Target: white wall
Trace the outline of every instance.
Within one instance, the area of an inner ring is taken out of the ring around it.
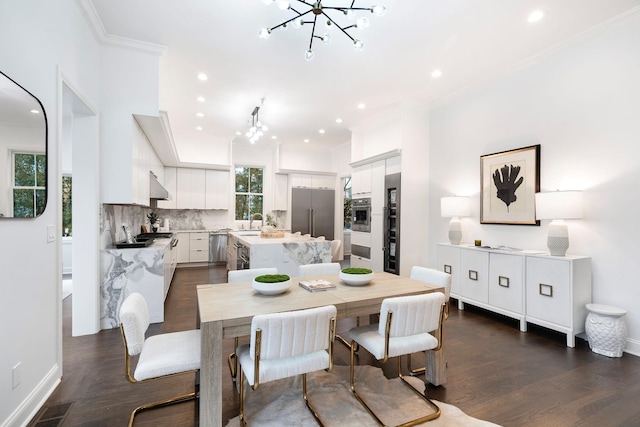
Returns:
[[[0,425],[23,425],[33,415],[62,375],[60,261],[59,257],[60,239],[47,244],[46,234],[48,225],[56,227],[56,236],[60,236],[60,191],[57,182],[60,175],[58,152],[58,126],[59,114],[58,67],[92,101],[97,100],[99,68],[98,46],[73,1],[67,0],[36,0],[25,2],[18,0],[2,0],[0,6],[0,69],[34,94],[43,104],[48,118],[49,160],[48,164],[49,200],[43,215],[36,219],[16,220],[0,220],[0,233],[5,243],[0,246],[0,258],[2,262],[2,283],[5,287],[5,296],[0,299],[0,340],[3,344],[0,353]],[[12,368],[20,362],[21,382],[12,388]]]
[[[309,144],[299,145],[290,144],[288,145],[280,145],[279,150],[278,169],[283,170],[289,170],[315,172],[328,172],[333,171],[332,166],[332,161],[331,152],[324,147]]]
[[[632,224],[640,215],[640,201],[637,187],[640,180],[640,85],[637,80],[640,75],[640,18],[636,17],[629,22],[594,32],[580,42],[541,59],[535,64],[474,92],[462,96],[431,112],[431,182],[429,235],[430,263],[435,266],[435,244],[447,240],[447,219],[439,217],[439,200],[441,196],[456,195],[472,196],[473,216],[462,220],[463,242],[481,238],[484,243],[545,250],[548,221],[543,221],[540,227],[528,226],[479,225],[479,156],[534,144],[541,144],[541,191],[577,189],[585,192],[585,219],[570,222],[570,253],[592,256],[593,301],[628,309],[629,338],[627,349],[640,355],[640,288],[635,267],[639,253],[640,229]]]

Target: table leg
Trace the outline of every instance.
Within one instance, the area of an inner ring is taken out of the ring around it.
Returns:
[[[203,427],[222,427],[222,362],[223,358],[222,351],[222,321],[215,321],[201,324],[201,369],[200,376],[201,380],[200,389],[200,400],[199,404],[200,410],[199,425]]]
[[[446,383],[446,359],[445,350],[444,346],[438,351],[429,350],[425,352],[425,364],[426,368],[425,375],[425,380],[436,386]]]

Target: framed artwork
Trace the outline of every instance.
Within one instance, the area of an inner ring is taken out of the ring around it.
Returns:
[[[540,144],[497,153],[481,156],[481,192],[480,223],[486,224],[535,225],[540,225],[540,221],[536,220],[535,213],[535,193],[539,191],[540,185]]]

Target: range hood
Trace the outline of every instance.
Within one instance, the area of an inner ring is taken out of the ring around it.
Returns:
[[[150,171],[150,199],[155,200],[168,200],[168,191],[160,183],[154,173]]]

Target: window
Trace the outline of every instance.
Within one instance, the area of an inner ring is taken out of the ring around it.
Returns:
[[[235,220],[249,220],[251,216],[257,213],[262,215],[263,211],[263,169],[251,167],[235,167]]]
[[[63,236],[72,236],[72,176],[62,176],[62,224]]]
[[[344,210],[344,229],[349,231],[352,227],[352,194],[351,177],[347,177],[343,179],[344,187],[343,185],[344,201],[343,208]]]
[[[46,203],[46,154],[40,154],[13,152],[13,179],[12,183],[13,209],[13,216],[20,218],[32,218],[41,214],[44,210]]]

